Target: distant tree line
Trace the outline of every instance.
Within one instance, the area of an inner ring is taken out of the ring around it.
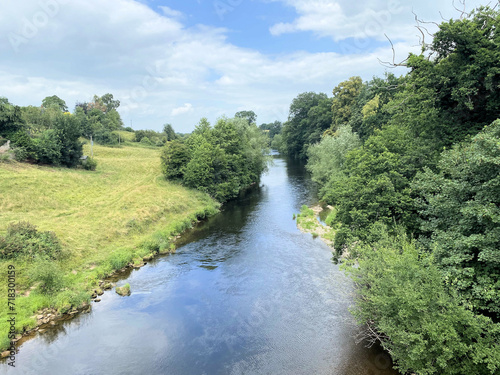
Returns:
[[[114,99],[113,95],[108,93],[100,97],[95,94],[92,101],[76,103],[73,113],[69,112],[66,102],[55,95],[44,98],[40,107],[32,106],[21,107],[12,104],[5,98],[0,98],[0,146],[10,139],[16,160],[27,161],[43,164],[73,167],[79,165],[82,154],[83,138],[103,145],[112,146],[129,141],[137,142],[144,146],[161,147],[167,142],[178,138],[171,124],[165,124],[161,133],[151,130],[140,130],[134,131],[131,127],[123,127],[123,122],[117,110],[120,105],[120,101]],[[88,160],[83,162],[84,167],[95,168],[95,162]],[[121,134],[126,136],[125,140],[121,138]]]
[[[442,23],[431,44],[425,45],[420,55],[411,54],[404,63],[410,71],[400,78],[390,74],[365,82],[359,77],[351,77],[334,88],[332,97],[310,92],[301,94],[291,102],[289,119],[284,123],[279,146],[282,153],[309,161],[307,166],[318,185],[320,198],[334,207],[328,221],[336,228],[335,256],[356,267],[349,268],[357,286],[357,304],[353,314],[367,327],[366,338],[371,342],[380,341],[391,354],[401,373],[432,374],[498,374],[500,370],[500,119],[500,48],[500,12],[487,7],[482,7],[460,19]]]

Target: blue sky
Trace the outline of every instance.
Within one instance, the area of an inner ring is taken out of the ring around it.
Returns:
[[[387,70],[378,60],[392,60],[392,50],[384,34],[390,36],[397,53],[396,60],[403,60],[410,51],[418,52],[418,36],[412,10],[422,19],[440,22],[442,14],[447,19],[460,16],[449,0],[371,0],[355,2],[349,0],[23,0],[22,5],[16,0],[5,0],[0,15],[0,79],[2,91],[0,95],[19,105],[40,105],[44,96],[59,95],[72,109],[76,101],[88,101],[95,95],[111,93],[122,102],[119,111],[125,123],[135,128],[160,130],[165,123],[171,123],[176,131],[187,132],[192,130],[202,116],[213,122],[222,115],[232,116],[239,110],[255,110],[258,123],[287,120],[289,104],[299,93],[307,91],[324,92],[330,95],[334,86],[356,74],[366,80]],[[480,5],[481,1],[467,0],[467,10]],[[399,68],[393,73],[404,74],[406,70]]]

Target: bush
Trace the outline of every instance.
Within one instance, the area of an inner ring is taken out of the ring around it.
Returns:
[[[29,276],[32,281],[40,283],[37,288],[42,294],[54,294],[60,290],[64,285],[64,280],[62,271],[56,263],[47,259],[38,259],[33,266],[29,272]]]
[[[105,129],[101,129],[95,133],[94,138],[96,142],[102,145],[117,145],[119,142],[119,138],[117,134],[113,133],[110,131]]]
[[[401,373],[432,374],[497,374],[500,367],[500,349],[498,345],[500,326],[487,317],[475,314],[464,306],[454,292],[446,288],[439,270],[432,257],[418,250],[415,243],[409,240],[403,234],[392,238],[385,231],[379,241],[370,246],[358,246],[359,262],[349,269],[357,288],[356,307],[352,312],[360,324],[367,326],[364,337],[370,342],[380,341],[391,354]]]
[[[167,143],[162,151],[161,160],[162,171],[167,179],[182,179],[184,175],[184,170],[186,166],[190,159],[189,150],[187,146],[183,143],[179,141],[175,140]]]
[[[36,154],[36,158],[40,163],[49,164],[59,165],[61,161],[61,150],[62,146],[56,133],[54,129],[50,129],[43,132],[39,138],[34,140],[34,149]]]
[[[16,161],[23,161],[27,160],[30,154],[25,148],[21,147],[17,147],[13,149],[14,153],[14,157]]]
[[[91,158],[88,158],[83,161],[82,162],[82,167],[86,170],[88,170],[95,171],[98,163],[97,162],[95,159]]]
[[[39,232],[36,227],[28,222],[21,222],[14,224],[10,224],[5,237],[0,237],[0,258],[7,259],[11,259],[23,256],[33,259],[39,256],[51,259],[57,259],[61,256],[62,248],[60,243],[54,232],[47,231],[45,232]]]
[[[141,138],[140,143],[142,144],[149,145],[153,145],[152,141],[146,136],[145,136]]]

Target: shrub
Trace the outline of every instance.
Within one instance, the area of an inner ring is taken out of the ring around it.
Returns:
[[[186,166],[190,159],[189,150],[187,146],[183,143],[179,141],[175,140],[167,143],[162,151],[161,160],[162,171],[167,179],[182,179],[184,175],[184,171]]]
[[[54,294],[61,289],[64,285],[64,280],[62,271],[56,263],[47,259],[38,259],[34,264],[29,273],[30,279],[35,282],[39,282],[40,283],[37,288],[42,294]]]
[[[95,171],[98,163],[97,162],[95,159],[91,158],[87,158],[86,160],[82,161],[82,167],[86,170],[88,170]]]
[[[0,258],[9,259],[16,258],[20,256],[24,256],[33,259],[38,256],[45,257],[52,259],[58,259],[63,251],[60,243],[54,232],[46,231],[40,233],[32,223],[22,221],[15,224],[10,224],[5,237],[0,237]]]
[[[25,148],[21,147],[17,147],[13,149],[14,153],[14,157],[16,161],[24,161],[28,159],[30,154]]]
[[[397,363],[396,367],[403,373],[413,372],[417,374],[496,374],[500,366],[498,340],[500,332],[500,326],[484,316],[475,314],[460,303],[456,293],[446,288],[439,270],[432,257],[420,251],[415,243],[402,234],[400,229],[400,235],[393,237],[386,232],[378,234],[382,237],[370,246],[364,245],[358,246],[359,262],[349,269],[357,288],[356,307],[352,311],[358,322],[368,327],[365,337],[371,342],[380,341]]]
[[[39,138],[34,140],[34,148],[38,162],[46,164],[52,164],[56,165],[60,164],[61,158],[61,144],[55,130],[50,129],[43,132]]]
[[[118,135],[106,129],[100,129],[94,134],[94,138],[96,142],[102,145],[117,145],[119,141],[119,139]]]

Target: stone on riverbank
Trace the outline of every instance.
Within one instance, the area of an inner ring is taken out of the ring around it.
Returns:
[[[130,285],[128,283],[121,287],[116,287],[115,292],[116,290],[116,293],[122,296],[129,296],[131,293],[130,289]]]

